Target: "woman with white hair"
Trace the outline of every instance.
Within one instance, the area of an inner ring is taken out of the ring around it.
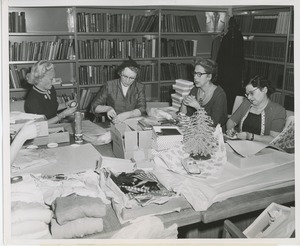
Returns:
[[[27,76],[27,80],[29,84],[33,85],[26,98],[25,105],[25,112],[28,113],[40,114],[44,115],[48,119],[48,123],[52,124],[56,123],[60,121],[64,118],[71,115],[76,111],[77,107],[69,107],[73,101],[68,102],[59,104],[57,101],[56,91],[52,83],[55,76],[55,71],[54,66],[52,63],[45,60],[41,60],[36,63],[32,66],[31,71]],[[64,110],[58,114],[57,111],[62,111],[60,110]]]

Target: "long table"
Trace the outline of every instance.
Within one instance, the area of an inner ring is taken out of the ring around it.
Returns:
[[[204,237],[214,238],[219,236],[220,227],[223,225],[223,219],[232,218],[240,216],[245,220],[251,219],[247,222],[248,224],[254,219],[249,215],[253,212],[257,211],[259,212],[267,207],[273,202],[280,204],[285,204],[295,202],[295,187],[293,185],[288,187],[252,192],[247,194],[234,197],[225,200],[221,202],[216,202],[205,211],[197,212],[191,208],[183,209],[179,212],[174,212],[162,215],[158,215],[161,219],[165,226],[169,226],[176,222],[179,228],[187,228],[184,233],[184,237],[201,237],[201,228],[207,227],[213,225],[209,236],[204,235]],[[107,214],[104,224],[104,232],[97,234],[88,236],[87,238],[109,238],[117,231],[127,224],[121,225],[112,208],[110,205],[108,205]],[[94,146],[94,147],[102,156],[114,157],[111,142],[109,144]],[[197,233],[191,233],[188,231],[194,231]]]
[[[223,223],[224,219],[240,216],[246,221],[245,227],[255,219],[251,217],[251,212],[257,212],[255,215],[267,207],[273,202],[280,204],[284,204],[293,203],[295,200],[295,185],[285,187],[253,192],[224,200],[224,201],[215,203],[205,211],[197,212],[193,208],[184,209],[179,212],[174,212],[163,215],[159,215],[165,226],[169,226],[175,223],[180,227],[190,226],[194,224],[194,229],[203,223],[204,226],[216,222],[219,228]],[[111,144],[93,146],[104,156],[114,157]],[[212,237],[218,237],[220,228],[213,229],[214,233],[208,234]],[[99,237],[101,238],[110,235],[104,234]],[[95,235],[92,237],[96,238],[100,235]],[[202,234],[197,232],[197,236]],[[189,236],[189,232],[184,235]],[[191,237],[195,237],[195,233],[194,233]]]

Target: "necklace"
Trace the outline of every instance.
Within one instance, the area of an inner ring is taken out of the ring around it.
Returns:
[[[39,93],[42,94],[43,94],[45,99],[51,100],[51,91],[49,90],[42,90],[35,86],[32,88]]]
[[[211,87],[210,85],[206,91],[202,90],[204,89],[198,88],[197,94],[197,98],[199,102],[200,105],[202,106],[207,104],[212,97],[213,94],[215,89],[218,87],[213,84],[211,84]]]

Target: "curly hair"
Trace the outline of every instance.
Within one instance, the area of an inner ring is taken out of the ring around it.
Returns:
[[[37,62],[31,67],[31,71],[26,76],[27,81],[29,84],[36,85],[38,84],[41,78],[43,78],[48,71],[53,70],[54,72],[54,65],[50,62],[46,60],[41,60]]]
[[[267,96],[270,97],[270,95],[274,92],[274,88],[271,86],[271,82],[264,77],[259,75],[255,75],[254,77],[250,78],[246,86],[250,84],[254,87],[256,87],[260,89],[267,88]]]
[[[212,76],[211,82],[214,83],[217,81],[218,70],[218,66],[216,62],[210,59],[200,58],[198,58],[195,63],[194,66],[195,68],[198,64],[199,65],[204,68],[205,72],[211,74]]]

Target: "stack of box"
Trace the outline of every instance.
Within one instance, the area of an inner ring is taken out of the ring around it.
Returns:
[[[179,79],[178,79],[174,81],[176,82],[176,83],[172,85],[176,93],[171,94],[172,100],[172,107],[176,109],[177,112],[180,108],[182,103],[183,98],[188,95],[191,89],[193,88],[194,84],[193,82],[187,80]]]

